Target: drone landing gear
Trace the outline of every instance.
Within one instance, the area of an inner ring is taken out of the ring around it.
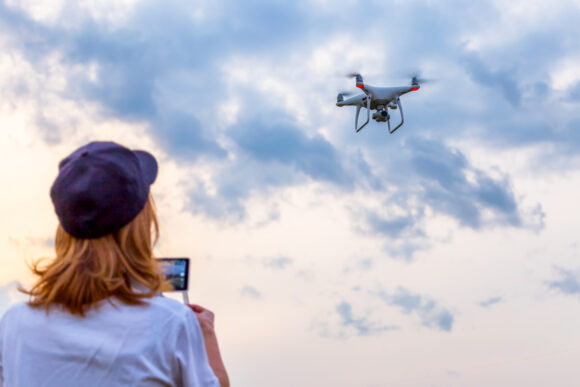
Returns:
[[[370,110],[371,98],[367,94],[366,101],[367,107],[366,105],[367,113],[367,118],[363,125],[359,127],[358,126],[359,115],[361,107],[360,104],[357,108],[355,119],[355,131],[358,132],[367,125],[370,119]]]
[[[382,105],[378,107],[377,112],[373,113],[372,117],[375,121],[380,122],[386,122],[387,124],[389,133],[393,133],[404,124],[404,116],[402,106],[400,100],[397,98],[395,102],[398,109],[400,113],[401,119],[399,124],[393,128],[391,128],[390,121],[390,116],[387,109],[385,109]],[[355,119],[355,129],[357,133],[366,126],[370,120],[370,98],[367,97],[366,100],[367,119],[363,124],[359,126],[359,119],[360,111],[363,106],[357,106],[356,114]]]
[[[402,106],[399,99],[397,97],[396,103],[401,116],[401,121],[395,128],[391,130],[390,122],[390,118],[388,115],[387,121],[388,129],[391,134],[395,132],[398,128],[402,126],[404,122],[404,118],[403,113]]]

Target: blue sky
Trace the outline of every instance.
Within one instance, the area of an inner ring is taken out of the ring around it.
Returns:
[[[55,222],[47,193],[59,159],[89,140],[110,139],[153,152],[161,162],[161,176],[154,189],[163,226],[158,255],[192,255],[196,277],[192,296],[217,310],[227,361],[240,385],[270,385],[272,373],[298,369],[300,374],[282,382],[290,385],[382,386],[387,385],[512,385],[515,380],[532,385],[567,385],[580,338],[572,328],[579,320],[580,267],[576,234],[580,136],[579,4],[573,0],[548,3],[536,1],[342,1],[206,1],[44,2],[0,0],[0,90],[4,164],[20,166],[3,172],[8,188],[1,209],[5,224],[0,228],[5,272],[0,278],[0,310],[16,300],[13,281],[31,281],[23,262],[49,252]],[[369,85],[407,85],[415,72],[435,81],[402,98],[406,124],[391,136],[382,124],[372,122],[359,133],[353,132],[354,109],[334,106],[338,90],[355,90],[353,81],[343,74],[359,70]],[[322,364],[315,370],[297,354],[311,351]],[[530,354],[549,358],[543,371],[524,356]],[[525,329],[517,329],[524,318],[531,320]],[[480,373],[481,365],[500,364]],[[246,329],[249,340],[238,337]],[[437,358],[429,355],[444,347]]]

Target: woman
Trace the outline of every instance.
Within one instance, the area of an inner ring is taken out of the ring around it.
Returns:
[[[167,285],[152,252],[152,245],[157,240],[158,225],[153,202],[149,190],[157,175],[157,162],[148,152],[130,150],[113,142],[93,142],[78,149],[59,163],[59,174],[51,189],[51,196],[59,222],[55,240],[56,258],[46,264],[36,262],[32,269],[38,280],[28,292],[31,300],[26,304],[17,304],[6,312],[0,323],[0,386],[220,386],[229,386],[228,376],[222,361],[213,327],[213,313],[197,305],[186,306],[160,295]]]

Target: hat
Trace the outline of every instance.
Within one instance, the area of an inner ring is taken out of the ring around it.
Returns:
[[[61,225],[68,234],[80,238],[98,238],[118,230],[132,221],[143,209],[148,199],[151,184],[155,181],[158,170],[157,161],[150,153],[138,150],[134,151],[113,142],[91,142],[75,151],[60,162],[58,175],[51,188],[51,197]]]

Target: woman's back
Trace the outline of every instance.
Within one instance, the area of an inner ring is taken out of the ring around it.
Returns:
[[[6,312],[0,325],[1,367],[0,374],[5,386],[118,386],[123,385],[146,386],[220,386],[209,365],[199,324],[194,314],[188,307],[170,299],[159,296],[147,299],[143,305],[129,305],[118,302],[102,301],[99,305],[88,310],[84,318],[57,307],[51,308],[48,314],[45,309],[22,304],[16,305]]]

